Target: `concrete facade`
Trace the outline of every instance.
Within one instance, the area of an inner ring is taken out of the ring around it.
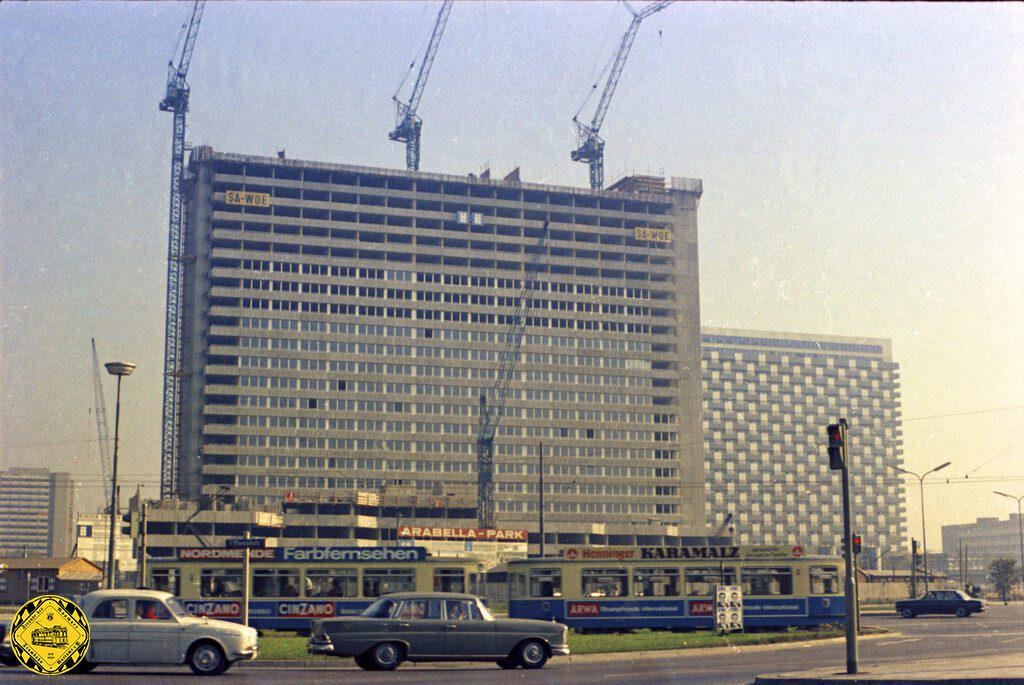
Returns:
[[[883,551],[906,546],[906,514],[904,485],[899,473],[888,466],[902,466],[902,437],[898,364],[893,361],[888,340],[714,328],[703,328],[702,333],[702,362],[704,378],[704,438],[707,475],[707,511],[709,527],[716,529],[728,511],[733,513],[738,544],[802,544],[817,553],[839,553],[843,529],[840,476],[828,468],[826,425],[845,417],[850,424],[851,486],[854,531],[863,534],[865,554],[861,561],[868,568]]]
[[[93,514],[79,514],[76,523],[76,542],[75,555],[88,560],[101,568],[106,566],[109,542],[109,515],[105,513],[95,513]],[[121,532],[121,528],[129,524],[122,523],[119,515],[115,532],[115,559],[118,574],[133,574],[137,567],[137,562],[133,555],[133,544],[131,536]]]
[[[0,542],[0,555],[39,555],[64,558],[70,554],[74,544],[73,524],[74,512],[74,482],[69,473],[55,472],[38,468],[14,468],[0,472]]]
[[[311,501],[399,485],[430,496],[476,497],[475,442],[480,393],[492,385],[519,286],[545,221],[550,221],[550,236],[506,411],[495,441],[496,527],[537,530],[536,453],[543,441],[546,467],[546,530],[569,544],[599,543],[619,533],[704,534],[696,208],[702,191],[699,181],[680,179],[595,190],[220,153],[202,146],[191,154],[187,199],[188,239],[184,297],[182,438],[176,465],[177,492],[186,497],[215,494],[225,502]]]

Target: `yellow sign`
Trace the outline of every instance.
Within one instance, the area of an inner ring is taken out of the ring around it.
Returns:
[[[673,242],[673,236],[671,230],[662,228],[642,227],[634,227],[634,236],[636,240],[649,241],[653,241],[669,243]]]
[[[20,608],[11,625],[11,644],[17,659],[29,670],[42,675],[58,675],[70,671],[84,661],[90,642],[90,632],[88,622],[81,610],[74,602],[56,595],[44,595],[29,600]]]
[[[270,194],[236,190],[226,190],[226,200],[227,204],[262,207],[270,207]]]

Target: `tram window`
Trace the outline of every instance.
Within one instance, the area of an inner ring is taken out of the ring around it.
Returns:
[[[713,596],[716,585],[736,585],[736,569],[732,567],[723,568],[719,567],[707,567],[705,568],[687,568],[684,572],[686,596]]]
[[[469,579],[470,593],[475,595],[482,596],[486,595],[487,587],[487,578],[485,573],[469,573]]]
[[[305,579],[305,589],[307,597],[356,597],[358,593],[358,573],[356,569],[328,568],[307,569]]]
[[[258,569],[253,572],[253,597],[299,597],[299,573],[297,569]]]
[[[560,569],[531,569],[530,574],[530,597],[562,597],[562,574]]]
[[[679,570],[668,568],[637,568],[634,573],[634,595],[642,597],[662,597],[679,595]]]
[[[152,573],[152,587],[154,590],[168,592],[176,596],[180,596],[180,569],[155,569]]]
[[[742,584],[744,594],[753,596],[764,595],[793,595],[792,574],[792,569],[788,567],[745,567],[742,571]]]
[[[200,593],[202,597],[241,597],[241,574],[240,570],[224,569],[201,569]]]
[[[582,576],[583,595],[587,597],[621,597],[628,596],[628,573],[626,569],[583,569]]]
[[[415,591],[415,569],[368,569],[363,571],[363,597],[375,597],[389,593]]]
[[[434,571],[433,587],[435,592],[452,592],[461,593],[465,592],[465,574],[463,569],[453,568],[439,568]]]
[[[509,586],[508,586],[510,598],[520,598],[526,596],[526,578],[525,574],[515,573],[513,574],[509,574]]]
[[[810,568],[811,593],[816,594],[837,594],[839,591],[839,573],[837,567],[820,567],[816,566]]]

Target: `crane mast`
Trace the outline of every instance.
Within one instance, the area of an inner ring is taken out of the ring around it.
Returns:
[[[93,364],[93,384],[96,418],[101,470],[104,482],[105,497],[104,501],[109,502],[111,498],[111,460],[109,430],[102,384],[102,377],[94,337],[91,341]]]
[[[532,295],[536,286],[536,278],[546,251],[548,235],[548,222],[545,222],[533,251],[533,256],[526,269],[499,361],[499,370],[490,392],[491,401],[489,405],[486,393],[481,393],[477,445],[478,495],[478,525],[482,528],[494,528],[494,484],[493,480],[494,462],[493,444],[498,425],[503,414],[511,381],[518,359],[528,315],[532,306]]]
[[[173,58],[168,64],[168,74],[165,95],[159,104],[159,110],[173,112],[172,145],[170,191],[165,326],[165,351],[162,426],[160,498],[170,497],[176,490],[175,458],[178,447],[180,423],[180,394],[182,371],[181,348],[182,284],[185,238],[183,210],[185,133],[190,91],[186,78],[206,0],[195,0],[187,23],[183,28],[179,42],[181,51],[175,50],[178,59],[176,67]]]
[[[598,135],[638,30],[643,19],[663,9],[674,0],[662,0],[648,5],[639,12],[634,12],[627,3],[627,8],[633,15],[633,19],[621,41],[600,99],[593,117],[589,124],[580,121],[578,112],[573,121],[577,135],[577,148],[571,152],[571,160],[588,163],[589,167],[591,189],[601,189],[604,185],[604,140]]]
[[[445,0],[437,16],[429,42],[408,102],[400,101],[397,91],[393,97],[396,108],[396,127],[388,134],[391,140],[406,143],[406,162],[408,170],[418,170],[420,159],[420,141],[422,121],[416,113],[436,54],[438,46],[450,13],[453,0]]]

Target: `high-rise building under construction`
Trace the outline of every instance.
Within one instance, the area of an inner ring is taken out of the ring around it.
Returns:
[[[192,499],[203,493],[261,504],[278,499],[313,501],[396,487],[427,497],[455,493],[475,503],[477,426],[480,394],[492,386],[525,271],[547,221],[548,237],[505,412],[495,439],[496,527],[538,529],[538,451],[543,443],[546,530],[564,543],[615,543],[621,534],[702,535],[705,527],[696,209],[702,192],[699,180],[628,177],[604,190],[551,186],[475,175],[457,176],[221,153],[201,146],[193,150],[189,166],[184,304],[181,435],[172,477],[178,494]]]

